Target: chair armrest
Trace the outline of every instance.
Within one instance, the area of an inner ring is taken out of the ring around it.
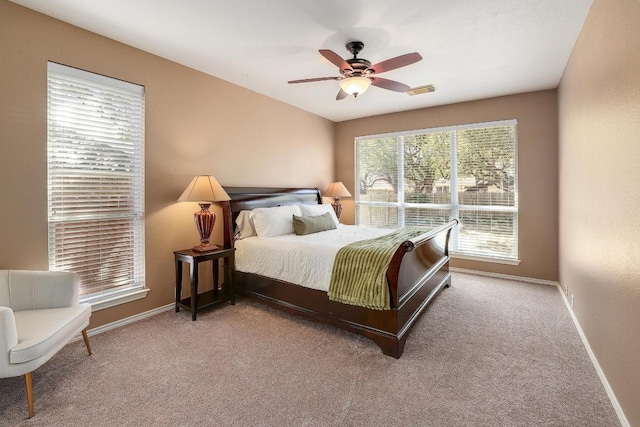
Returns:
[[[9,361],[9,351],[18,344],[17,334],[17,330],[15,322],[15,318],[12,310],[8,307],[4,307],[0,306],[0,378],[4,377],[7,373]]]
[[[0,273],[0,286],[6,285],[8,289],[10,307],[15,311],[37,309],[58,308],[74,306],[79,303],[79,278],[75,273],[49,271],[6,270]]]

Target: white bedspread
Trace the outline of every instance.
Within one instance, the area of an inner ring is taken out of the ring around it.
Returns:
[[[386,229],[346,225],[340,224],[337,229],[301,236],[290,234],[261,239],[257,237],[251,237],[236,241],[235,267],[238,271],[257,274],[268,277],[281,280],[314,289],[328,292],[335,256],[341,247],[356,241],[378,237],[393,232],[393,229]]]

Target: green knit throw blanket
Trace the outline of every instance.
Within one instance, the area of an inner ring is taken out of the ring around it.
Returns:
[[[431,229],[426,227],[411,226],[400,229],[390,234],[375,238],[356,242],[342,247],[338,252],[335,259],[328,294],[329,299],[338,302],[380,310],[390,310],[390,296],[386,276],[390,261],[399,246],[403,242],[427,232]]]

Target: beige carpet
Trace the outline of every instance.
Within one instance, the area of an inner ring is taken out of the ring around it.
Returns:
[[[83,342],[73,342],[33,374],[36,416],[28,421],[23,378],[0,379],[0,425],[51,426],[162,426],[166,425],[243,426],[611,426],[620,425],[556,288],[454,273],[453,286],[441,292],[410,334],[400,361],[383,355],[373,342],[353,334],[278,312],[244,298],[235,304],[200,313],[196,322],[191,322],[189,314],[168,312],[91,338],[94,355],[87,357]]]

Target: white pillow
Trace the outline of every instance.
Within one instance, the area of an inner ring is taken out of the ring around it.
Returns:
[[[257,235],[254,227],[252,222],[250,218],[251,210],[241,210],[236,219],[236,228],[235,239],[238,240]]]
[[[303,216],[314,216],[321,215],[327,212],[330,213],[337,227],[339,225],[339,221],[331,204],[320,204],[308,205],[299,205]]]
[[[260,238],[272,237],[285,234],[290,234],[294,233],[293,220],[293,215],[301,216],[302,214],[298,205],[288,205],[269,208],[256,208],[251,211],[250,218],[253,222],[254,227],[257,234]]]

